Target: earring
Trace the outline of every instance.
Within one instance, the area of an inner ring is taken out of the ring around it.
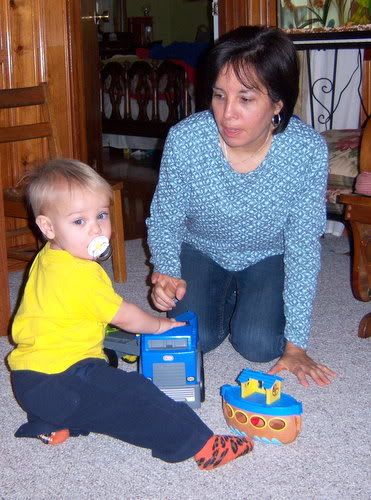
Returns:
[[[272,120],[271,120],[274,127],[275,128],[277,128],[280,124],[282,120],[281,114],[279,113],[274,115],[273,114]]]

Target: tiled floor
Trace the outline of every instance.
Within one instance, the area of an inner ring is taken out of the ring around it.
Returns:
[[[111,148],[103,148],[103,173],[106,178],[124,181],[123,198],[123,207],[125,231],[125,239],[127,240],[146,237],[146,232],[145,219],[148,217],[150,204],[157,182],[160,159],[160,154],[139,159],[125,158],[122,150]]]

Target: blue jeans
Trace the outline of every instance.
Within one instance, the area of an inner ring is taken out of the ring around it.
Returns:
[[[105,360],[89,358],[78,362],[64,372],[50,375],[28,370],[11,371],[13,391],[18,402],[27,414],[28,421],[17,430],[15,437],[35,437],[39,434],[52,432],[59,429],[68,428],[73,436],[92,432],[107,435],[132,444],[152,450],[152,455],[168,462],[182,461],[196,454],[204,445],[213,433],[193,410],[185,403],[175,401],[166,395],[156,386],[136,371],[128,372],[110,367]]]
[[[182,278],[187,281],[187,291],[185,296],[168,315],[174,317],[188,310],[194,311],[198,316],[200,341],[202,352],[208,352],[215,348],[228,337],[235,349],[245,358],[254,362],[267,362],[281,356],[285,346],[284,331],[285,323],[283,297],[284,275],[283,255],[269,257],[241,271],[229,271],[221,267],[210,258],[188,244],[183,244],[180,258]]]

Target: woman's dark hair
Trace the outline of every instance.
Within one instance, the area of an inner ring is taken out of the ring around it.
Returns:
[[[299,76],[300,68],[296,50],[294,45],[286,34],[281,29],[256,26],[242,26],[221,36],[209,52],[206,65],[207,89],[207,105],[211,105],[212,90],[220,72],[225,65],[231,65],[241,83],[250,87],[252,85],[256,87],[259,83],[253,81],[254,74],[266,88],[269,96],[273,102],[282,101],[283,106],[280,112],[281,120],[274,133],[282,132],[286,127],[293,113],[299,90]],[[253,76],[249,73],[252,68]]]

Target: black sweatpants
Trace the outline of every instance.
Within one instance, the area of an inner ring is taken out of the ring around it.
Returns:
[[[213,433],[187,404],[176,402],[167,396],[151,382],[137,372],[128,372],[111,367],[103,360],[90,358],[77,363],[64,372],[52,375],[26,370],[13,371],[11,376],[15,398],[27,414],[28,422],[22,425],[15,434],[16,437],[33,437],[65,428],[70,430],[71,435],[87,434],[91,432],[104,434],[135,445],[150,449],[153,456],[168,462],[182,461],[196,454],[203,446]]]

